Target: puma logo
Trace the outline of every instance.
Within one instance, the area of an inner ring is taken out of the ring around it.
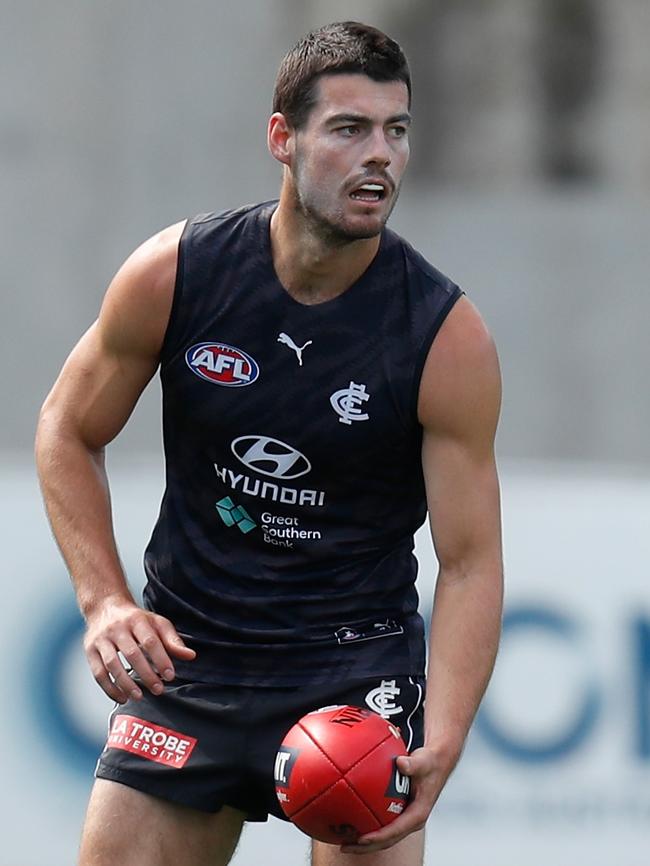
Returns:
[[[303,350],[308,346],[312,344],[312,340],[307,341],[302,347],[298,347],[291,337],[282,331],[278,336],[277,341],[288,346],[290,348],[295,352],[298,360],[299,366],[303,366],[302,354]]]

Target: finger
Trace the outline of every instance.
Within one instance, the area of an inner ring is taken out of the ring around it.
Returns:
[[[397,767],[402,775],[410,775],[414,772],[413,761],[407,756],[398,756],[396,760]]]
[[[165,647],[170,654],[175,657],[184,660],[193,660],[196,656],[196,652],[185,644],[183,640],[171,622],[162,616],[156,616],[155,623],[158,633]]]
[[[404,775],[415,778],[429,775],[437,769],[432,755],[424,750],[417,750],[410,755],[406,756],[399,756],[396,760],[397,766],[400,772]]]
[[[152,694],[157,695],[162,693],[164,686],[157,672],[154,668],[146,645],[142,646],[140,641],[137,642],[129,636],[121,639],[118,643],[119,650],[133,670],[138,676],[144,685]],[[160,643],[155,635],[151,633],[151,639],[147,642],[150,646],[153,642]]]
[[[137,700],[142,697],[142,692],[129,676],[121,660],[118,655],[117,647],[107,641],[97,642],[97,650],[106,669],[117,687],[128,696]]]
[[[341,850],[345,853],[365,853],[381,850],[390,847],[413,833],[423,828],[431,810],[428,803],[417,804],[413,801],[402,814],[388,825],[380,830],[363,835],[355,844],[342,846]]]
[[[343,845],[340,849],[342,854],[370,854],[391,848],[391,847],[404,839],[408,834],[383,842],[365,842],[363,843],[359,842],[355,845]]]
[[[120,704],[124,704],[128,699],[129,695],[124,692],[110,677],[97,650],[90,650],[87,654],[88,661],[91,672],[95,680],[110,699]]]
[[[398,833],[393,832],[388,835],[383,835],[379,837],[365,838],[358,840],[356,844],[345,845],[340,848],[343,853],[371,853],[389,848],[406,838],[413,832],[421,829],[421,825],[415,825],[411,830]]]
[[[156,671],[163,679],[168,681],[174,679],[174,671],[173,664],[165,647],[162,637],[152,626],[151,619],[136,624],[133,630],[134,636],[143,652],[144,652]],[[156,626],[155,621],[152,625]]]
[[[398,833],[391,829],[391,833],[387,834],[367,836],[360,838],[356,844],[350,844],[341,846],[341,852],[359,854],[372,853],[390,848],[409,836],[410,834],[419,830],[425,825],[423,824],[416,824],[411,829],[402,831]]]

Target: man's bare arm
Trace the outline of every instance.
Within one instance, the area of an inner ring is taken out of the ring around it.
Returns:
[[[132,598],[118,555],[112,524],[109,487],[104,467],[104,448],[125,425],[138,399],[156,369],[172,303],[181,223],[165,230],[139,247],[120,269],[108,289],[99,316],[72,351],[41,411],[36,438],[36,457],[41,486],[52,528],[73,580],[79,605],[87,624],[85,647],[91,671],[110,698],[123,703],[129,696],[140,697],[139,690],[126,673],[117,653],[121,652],[153,693],[162,691],[162,679],[174,678],[171,655],[187,659],[194,657],[167,619],[142,610]]]
[[[431,412],[424,442],[423,457],[432,536],[440,565],[431,624],[427,698],[425,717],[425,746],[438,755],[451,771],[457,760],[493,670],[500,635],[503,598],[503,577],[499,487],[494,455],[494,441],[501,399],[500,377],[496,352],[480,318],[467,300],[460,300],[458,319],[463,321],[466,343],[459,358],[450,346],[450,364],[465,362],[465,386],[454,402],[451,381],[437,391],[448,390],[441,398],[454,408],[436,425],[436,392],[430,405],[423,408]]]
[[[425,715],[425,744],[407,759],[398,759],[399,768],[411,777],[412,801],[402,815],[386,828],[365,837],[365,843],[345,850],[371,851],[389,847],[411,833],[422,828],[457,761],[493,669],[501,627],[503,588],[499,489],[494,456],[494,441],[501,399],[500,376],[495,347],[478,313],[466,298],[461,298],[449,315],[429,353],[420,388],[419,414],[424,430],[422,458],[432,536],[440,565],[431,625]]]

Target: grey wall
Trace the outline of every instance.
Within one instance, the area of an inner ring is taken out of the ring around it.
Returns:
[[[357,17],[385,28],[400,38],[412,61],[416,89],[412,172],[392,224],[467,289],[486,317],[500,347],[506,390],[499,446],[502,456],[588,459],[650,467],[650,402],[647,395],[650,251],[650,63],[646,47],[650,29],[650,7],[642,0],[567,0],[560,8],[574,17],[549,20],[548,11],[559,6],[534,0],[481,0],[335,3],[255,0],[240,3],[155,1],[106,3],[72,0],[60,4],[0,2],[2,41],[0,55],[0,222],[3,422],[0,428],[0,449],[30,450],[37,410],[71,346],[96,315],[106,283],[130,249],[159,228],[190,214],[274,196],[280,173],[265,149],[265,129],[276,67],[284,51],[308,28],[331,19]],[[159,447],[157,385],[150,387],[116,450]],[[556,33],[567,35],[558,58],[544,53]],[[560,69],[560,78],[549,83],[549,69]],[[572,99],[562,101],[563,76]],[[577,81],[575,69],[590,70]]]

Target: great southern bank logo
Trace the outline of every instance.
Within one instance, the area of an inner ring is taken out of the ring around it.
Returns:
[[[204,342],[191,347],[186,351],[185,360],[189,367],[197,376],[212,383],[228,387],[241,387],[252,384],[258,378],[260,370],[256,361],[243,350],[221,343]]]
[[[256,528],[256,524],[244,507],[240,505],[236,505],[230,497],[225,497],[216,503],[216,508],[219,515],[224,524],[229,528],[235,526],[245,535]]]

